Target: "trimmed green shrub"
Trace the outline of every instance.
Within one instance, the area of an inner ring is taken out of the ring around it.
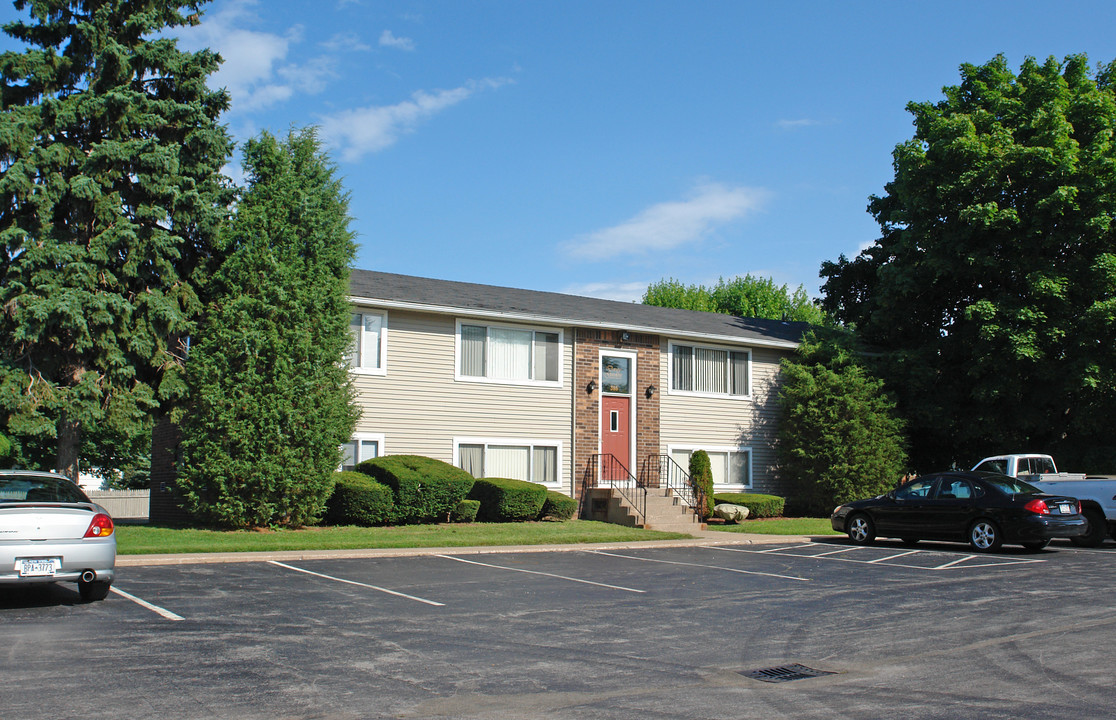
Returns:
[[[334,473],[334,489],[327,502],[325,520],[328,524],[370,526],[386,523],[390,515],[393,503],[393,495],[391,489],[362,473],[348,471]]]
[[[543,507],[547,496],[547,489],[542,485],[525,481],[499,478],[482,478],[476,479],[468,498],[480,501],[481,506],[478,515],[478,520],[490,522],[518,522],[536,519]]]
[[[785,499],[777,496],[757,493],[719,493],[714,496],[715,503],[725,503],[744,506],[749,509],[749,518],[760,518],[781,517],[784,512]]]
[[[469,473],[448,463],[426,457],[413,455],[389,455],[361,462],[356,469],[392,489],[394,506],[389,518],[391,524],[401,524],[431,522],[447,519],[469,492],[475,480]]]
[[[705,501],[704,508],[700,508],[702,520],[707,519],[712,515],[714,504],[714,490],[711,463],[707,452],[703,450],[697,450],[690,456],[689,472],[695,492],[704,496]]]
[[[572,519],[578,508],[578,500],[560,492],[548,490],[542,509],[539,515],[539,519],[546,519],[564,521]]]
[[[457,506],[451,515],[451,521],[455,523],[471,523],[475,521],[481,505],[480,501],[474,500],[466,499],[459,502]]]

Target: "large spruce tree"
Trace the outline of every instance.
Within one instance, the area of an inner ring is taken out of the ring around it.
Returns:
[[[1084,56],[1070,56],[1063,61],[1027,59],[1016,74],[1000,56],[981,66],[962,65],[960,85],[945,88],[942,100],[909,104],[915,127],[914,137],[894,148],[894,177],[883,196],[871,198],[869,209],[881,226],[881,238],[857,257],[824,264],[824,308],[840,321],[855,327],[865,342],[877,351],[878,367],[909,423],[915,467],[926,470],[971,464],[984,455],[1010,451],[1041,451],[1059,454],[1060,465],[1079,471],[1116,471],[1116,445],[1110,428],[1116,409],[1116,137],[1116,95],[1112,67],[1093,70]]]
[[[53,466],[76,479],[84,434],[92,430],[130,441],[145,433],[151,411],[182,393],[183,341],[201,307],[199,293],[232,192],[220,170],[232,152],[230,138],[216,119],[229,103],[226,93],[207,89],[206,80],[220,62],[213,52],[183,53],[164,30],[197,22],[201,0],[16,0],[16,8],[29,11],[29,18],[4,25],[5,32],[29,48],[0,55],[0,344],[0,428],[15,441],[18,463]]]
[[[226,527],[299,526],[319,518],[332,489],[332,474],[340,462],[339,446],[349,439],[358,414],[352,402],[346,359],[350,345],[348,287],[349,266],[355,251],[346,196],[312,130],[303,130],[281,142],[266,133],[246,145],[243,162],[250,181],[227,232],[230,254],[214,278],[214,299],[192,346],[186,375],[191,397],[182,424],[182,454],[178,482],[187,507],[201,518]]]

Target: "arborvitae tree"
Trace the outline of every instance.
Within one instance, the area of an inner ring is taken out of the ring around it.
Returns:
[[[703,520],[709,518],[712,514],[714,506],[714,486],[711,461],[706,450],[697,450],[691,455],[688,469],[693,487],[701,502],[698,510]]]
[[[246,145],[243,164],[250,181],[227,233],[231,253],[215,276],[215,298],[191,348],[187,371],[190,400],[183,419],[179,487],[188,507],[199,517],[224,526],[298,526],[313,522],[321,515],[333,486],[332,474],[340,462],[339,446],[349,439],[357,417],[345,361],[350,345],[348,287],[349,266],[355,252],[347,198],[312,130],[303,130],[280,142],[267,133]]]
[[[905,471],[906,458],[902,422],[897,418],[893,401],[883,391],[883,383],[871,375],[861,364],[848,336],[838,331],[811,331],[804,339],[795,358],[784,359],[780,367],[783,379],[778,401],[782,411],[776,444],[779,474],[794,490],[791,506],[806,514],[827,516],[836,504],[855,499],[874,496],[894,487]]]
[[[16,0],[17,10],[31,9],[29,18],[4,25],[5,33],[30,47],[0,55],[0,425],[16,444],[17,462],[32,466],[51,465],[76,480],[84,435],[92,428],[132,439],[147,432],[150,412],[181,395],[182,339],[191,332],[219,225],[233,196],[229,181],[219,174],[233,147],[217,117],[229,104],[226,92],[208,90],[206,80],[220,62],[214,52],[181,52],[165,30],[197,22],[201,0]]]

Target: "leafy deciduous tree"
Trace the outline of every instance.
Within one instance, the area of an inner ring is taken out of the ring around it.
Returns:
[[[3,31],[30,48],[0,55],[0,333],[0,423],[16,443],[17,461],[30,465],[51,464],[76,480],[84,431],[113,423],[110,433],[134,437],[147,432],[149,412],[181,394],[182,341],[201,306],[199,292],[232,191],[220,172],[232,146],[217,118],[229,102],[225,92],[208,90],[204,82],[220,63],[214,52],[181,52],[173,39],[158,35],[167,28],[196,23],[202,0],[15,0],[16,9],[30,9],[30,18],[6,24]]]
[[[1116,469],[1116,443],[1109,428],[1116,409],[1116,117],[1113,66],[1092,72],[1083,54],[1042,63],[1027,58],[1016,75],[1000,55],[982,66],[962,65],[960,85],[944,88],[944,100],[909,104],[916,134],[894,150],[895,175],[884,196],[871,198],[869,209],[881,226],[882,236],[855,259],[823,264],[823,307],[839,321],[855,327],[866,343],[882,351],[878,366],[909,422],[916,466],[928,469],[968,463],[992,452],[1025,450],[1057,453],[1065,466],[1094,471]]]
[[[348,287],[349,266],[355,251],[346,196],[312,130],[303,130],[281,142],[266,133],[247,144],[243,157],[249,183],[227,232],[230,254],[214,278],[214,299],[192,347],[186,369],[190,400],[183,418],[179,486],[188,507],[199,516],[225,526],[300,526],[320,517],[333,486],[332,474],[340,462],[339,446],[349,439],[358,414],[352,404],[346,357],[350,347]]]
[[[791,292],[787,285],[777,286],[772,279],[755,277],[750,274],[728,280],[721,278],[712,289],[699,284],[687,286],[672,278],[653,283],[649,286],[642,299],[643,304],[692,310],[723,313],[743,317],[798,321],[821,325],[824,320],[823,314],[811,300],[802,286]]]

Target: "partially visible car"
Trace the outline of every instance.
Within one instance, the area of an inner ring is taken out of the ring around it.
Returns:
[[[969,471],[938,473],[919,477],[883,495],[839,505],[830,517],[834,530],[846,533],[854,544],[870,544],[878,537],[894,537],[910,544],[924,539],[968,542],[977,552],[995,552],[1003,543],[1020,544],[1031,550],[1041,550],[1054,538],[1077,538],[1088,532],[1088,523],[1076,498],[1045,493],[1027,482],[998,473]]]
[[[106,510],[89,499],[81,489],[67,477],[53,473],[17,470],[0,470],[0,585],[25,584],[65,581],[76,582],[83,601],[97,601],[106,597],[115,578],[116,540],[113,521]]]

